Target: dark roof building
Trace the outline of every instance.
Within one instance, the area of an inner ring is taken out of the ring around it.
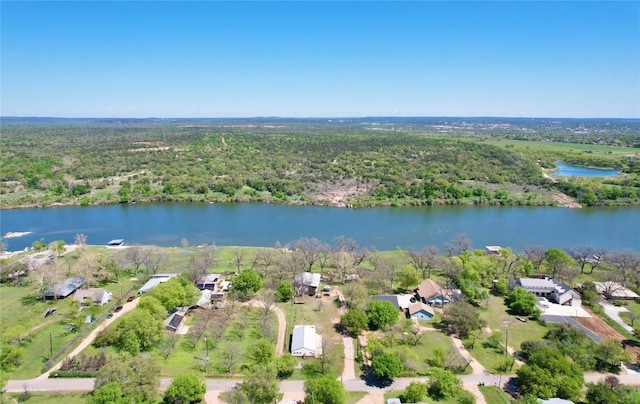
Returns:
[[[57,283],[51,288],[47,289],[43,294],[44,299],[57,299],[66,298],[84,285],[84,280],[81,278],[69,278],[64,281]]]

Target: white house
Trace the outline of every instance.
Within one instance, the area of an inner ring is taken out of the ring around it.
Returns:
[[[543,297],[554,303],[562,305],[581,307],[581,295],[562,282],[552,278],[536,279],[538,278],[521,278],[515,282],[514,286],[524,288],[527,292],[532,293],[539,297]]]
[[[74,295],[73,300],[85,305],[89,305],[94,304],[100,306],[107,304],[112,298],[112,293],[102,288],[91,288],[87,289],[77,289]]]
[[[319,273],[304,272],[297,275],[294,280],[294,286],[297,297],[303,294],[315,295],[320,284],[321,278]]]
[[[315,357],[317,353],[317,343],[318,335],[317,337],[315,326],[311,325],[296,325],[293,330],[291,346],[291,354],[296,357]]]

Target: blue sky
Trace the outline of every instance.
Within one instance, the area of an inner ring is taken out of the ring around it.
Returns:
[[[640,1],[544,2],[540,1],[448,2],[141,2],[1,2],[0,114],[6,116],[121,117],[215,117],[282,116],[290,117],[433,116],[629,117],[640,118]]]

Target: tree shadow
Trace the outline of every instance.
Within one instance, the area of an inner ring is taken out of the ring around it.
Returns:
[[[375,376],[372,372],[370,366],[364,365],[363,364],[362,369],[363,370],[361,379],[365,381],[365,384],[370,387],[385,388],[389,386],[393,383],[393,380],[385,379],[380,379]]]

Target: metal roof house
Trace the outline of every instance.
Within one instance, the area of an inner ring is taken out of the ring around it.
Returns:
[[[309,325],[297,325],[293,328],[291,347],[291,354],[296,357],[315,357],[317,353],[317,336],[315,326]]]
[[[294,280],[294,287],[297,296],[301,295],[305,293],[311,295],[315,294],[320,284],[321,278],[319,273],[304,272],[297,275]]]
[[[52,288],[47,289],[43,294],[43,298],[50,300],[55,299],[60,299],[65,298],[72,294],[78,289],[84,285],[84,279],[75,277],[77,278],[69,278],[62,282],[54,284]]]
[[[166,282],[172,278],[179,275],[174,273],[170,273],[168,274],[155,274],[139,289],[139,293],[147,293],[151,289],[161,283]]]

